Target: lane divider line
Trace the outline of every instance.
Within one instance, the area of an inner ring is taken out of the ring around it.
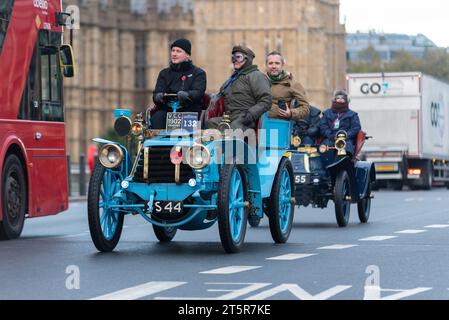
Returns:
[[[173,282],[169,281],[167,282],[150,282],[136,286],[114,292],[94,298],[89,300],[135,300],[164,291],[178,287],[187,283],[188,282]]]
[[[258,269],[263,267],[261,266],[227,266],[229,267],[224,267],[210,270],[206,271],[198,272],[201,274],[205,274],[224,275],[233,274],[248,271]]]
[[[266,260],[283,261],[290,261],[297,260],[313,256],[315,256],[318,254],[297,254],[293,253],[291,254],[287,254],[274,257],[266,258]]]

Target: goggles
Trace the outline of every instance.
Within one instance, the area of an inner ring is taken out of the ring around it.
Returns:
[[[237,52],[237,53],[232,54],[232,59],[231,57],[232,63],[241,62],[245,61],[247,59],[247,55],[240,53]]]
[[[334,101],[341,100],[347,101],[347,96],[343,95],[337,95],[334,97]]]

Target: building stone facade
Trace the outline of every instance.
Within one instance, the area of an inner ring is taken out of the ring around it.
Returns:
[[[243,43],[251,47],[257,55],[255,62],[263,70],[265,54],[273,50],[281,50],[287,61],[287,68],[305,87],[312,103],[323,108],[327,106],[334,88],[345,88],[346,61],[345,56],[345,28],[339,21],[339,0],[64,0],[65,5],[77,5],[80,10],[80,29],[74,32],[74,47],[77,65],[77,77],[65,82],[65,95],[68,151],[76,160],[80,153],[85,153],[92,137],[103,135],[113,124],[112,109],[119,107],[143,110],[152,103],[151,97],[159,71],[168,65],[170,43],[181,36],[192,40],[192,58],[195,64],[206,70],[208,78],[208,92],[215,93],[232,71],[229,52],[235,43]]]

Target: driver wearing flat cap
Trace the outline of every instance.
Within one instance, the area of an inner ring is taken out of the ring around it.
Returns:
[[[244,131],[251,128],[255,129],[259,118],[266,112],[270,110],[272,104],[271,83],[265,74],[258,70],[257,66],[252,63],[255,57],[254,53],[249,47],[238,45],[232,49],[232,60],[234,72],[228,80],[222,85],[219,95],[224,96],[224,112],[230,116],[231,124],[230,122],[231,129],[243,129]],[[208,129],[216,129],[222,121],[222,117],[212,118],[205,124]]]

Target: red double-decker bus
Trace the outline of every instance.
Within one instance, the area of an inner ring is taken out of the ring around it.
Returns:
[[[65,15],[62,11],[62,0],[0,0],[0,162],[1,174],[0,193],[1,197],[0,218],[0,239],[19,238],[26,218],[58,214],[68,208],[68,187],[65,136],[63,89],[63,76],[70,77],[74,75],[73,54],[70,45],[63,45],[62,35]]]

